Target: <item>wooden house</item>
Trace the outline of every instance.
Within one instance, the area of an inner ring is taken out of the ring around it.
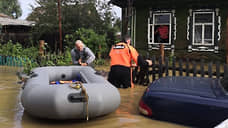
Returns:
[[[187,55],[196,55],[200,54],[209,58],[212,56],[215,56],[225,61],[225,52],[228,55],[226,52],[228,49],[228,38],[227,34],[228,28],[228,0],[110,0],[109,3],[113,4],[122,8],[122,33],[131,35],[133,41],[133,45],[139,50],[154,51],[159,50],[160,44],[164,44],[164,48],[166,52],[173,53],[176,55],[180,54],[183,57]],[[227,64],[228,62],[228,56],[227,58]]]
[[[31,33],[30,32],[32,28],[33,25],[35,25],[35,22],[31,21],[16,19],[14,19],[6,15],[2,14],[0,14],[0,39],[1,43],[3,42],[7,42],[8,40],[12,40],[13,42],[17,42],[24,43],[28,41]]]

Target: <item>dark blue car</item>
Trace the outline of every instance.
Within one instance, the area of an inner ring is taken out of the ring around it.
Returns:
[[[139,104],[139,110],[143,115],[151,117],[156,119],[178,123],[190,126],[208,128],[213,127],[217,125],[223,121],[228,118],[228,96],[219,79],[206,78],[194,77],[165,77],[157,80],[150,84],[151,85],[147,88],[142,97]]]

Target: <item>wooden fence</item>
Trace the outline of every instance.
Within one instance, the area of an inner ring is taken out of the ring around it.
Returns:
[[[165,57],[164,61],[160,58],[156,58],[154,55],[151,59],[153,63],[154,64],[150,67],[144,68],[145,69],[140,69],[140,67],[136,67],[134,70],[133,77],[133,82],[139,84],[143,85],[147,85],[153,81],[159,78],[167,76],[185,76],[200,77],[204,77],[215,78],[220,79],[224,77],[228,77],[228,65],[226,64],[222,64],[219,62],[207,62],[206,64],[202,58],[200,61],[191,60],[187,58],[185,59],[178,59],[178,61],[175,57],[171,58]]]
[[[21,58],[9,56],[4,56],[0,55],[0,66],[9,66],[22,67],[23,65],[23,63],[27,61],[25,58]]]

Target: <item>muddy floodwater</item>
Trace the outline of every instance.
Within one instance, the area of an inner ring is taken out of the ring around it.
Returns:
[[[83,120],[78,121],[76,120],[67,120],[63,121],[53,120],[38,119],[30,116],[25,112],[21,104],[20,99],[20,95],[22,92],[21,86],[17,84],[18,78],[17,80],[16,72],[20,69],[9,67],[0,67],[0,128],[188,128],[184,126],[167,122],[160,121],[147,118],[139,114],[138,108],[138,104],[141,97],[146,87],[144,86],[137,86],[133,89],[129,88],[130,89],[119,89],[121,96],[121,103],[118,109],[114,112],[110,114],[87,121]]]

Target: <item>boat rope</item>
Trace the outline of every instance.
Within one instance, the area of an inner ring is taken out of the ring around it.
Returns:
[[[75,81],[77,82],[74,82],[68,86],[72,87],[71,88],[79,90],[77,89],[81,89],[81,94],[84,94],[85,95],[86,109],[86,119],[88,122],[89,118],[89,114],[88,105],[88,101],[89,99],[88,94],[85,87],[83,85],[80,81]]]
[[[16,73],[17,77],[20,81],[17,82],[17,83],[22,85],[22,89],[26,88],[25,87],[25,83],[26,83],[28,79],[38,76],[38,75],[32,72],[32,73],[29,74],[31,75],[27,75],[20,72],[18,72]]]

